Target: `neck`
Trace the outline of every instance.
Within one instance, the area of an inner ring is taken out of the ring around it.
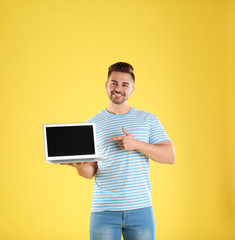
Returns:
[[[107,111],[113,114],[118,115],[124,114],[128,113],[131,109],[131,107],[126,103],[128,102],[126,102],[122,104],[114,104],[114,103],[110,101],[108,106]]]

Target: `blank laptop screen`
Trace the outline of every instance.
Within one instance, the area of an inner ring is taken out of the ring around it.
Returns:
[[[89,126],[70,126],[50,127],[46,127],[47,139],[48,158],[49,157],[63,156],[84,155],[91,154],[95,154],[94,138],[93,131],[93,127],[88,125]]]

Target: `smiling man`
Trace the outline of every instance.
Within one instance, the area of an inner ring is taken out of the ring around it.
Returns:
[[[111,101],[110,103],[112,103],[116,105],[125,104],[127,107],[127,102],[126,102],[134,90],[134,83],[132,79],[130,79],[130,74],[128,73],[119,72],[113,71],[110,75],[107,82],[105,84],[108,96]]]
[[[175,161],[175,151],[172,143],[159,120],[154,114],[129,106],[127,101],[134,91],[135,76],[133,72],[133,68],[130,64],[123,62],[119,62],[109,66],[108,78],[105,84],[109,100],[108,107],[87,121],[96,123],[98,147],[99,155],[107,160],[103,162],[93,163],[79,163],[67,164],[76,168],[79,175],[90,179],[95,176],[90,224],[90,240],[120,240],[122,235],[125,240],[155,240],[155,227],[151,196],[151,186],[149,172],[149,158],[158,163],[173,164]]]

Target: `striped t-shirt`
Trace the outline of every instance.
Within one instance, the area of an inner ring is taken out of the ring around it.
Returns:
[[[137,139],[152,144],[156,144],[169,139],[162,125],[156,116],[150,113],[132,108],[128,113],[120,115],[115,115],[110,113],[105,109],[87,121],[96,124],[96,130],[99,156],[106,159],[104,162],[98,162],[98,169],[95,178],[91,211],[94,212],[107,210],[114,211],[121,211],[135,209],[152,206],[151,193],[151,186],[149,172],[149,158],[135,150],[129,151],[121,149],[117,141],[109,141],[109,138],[116,136],[124,135],[122,128],[123,127]]]

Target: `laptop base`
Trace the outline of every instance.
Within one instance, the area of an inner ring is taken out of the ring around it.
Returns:
[[[63,163],[74,163],[89,162],[94,162],[101,161],[105,161],[105,159],[101,158],[88,158],[84,159],[78,159],[62,160],[47,160],[47,162],[56,164]]]

